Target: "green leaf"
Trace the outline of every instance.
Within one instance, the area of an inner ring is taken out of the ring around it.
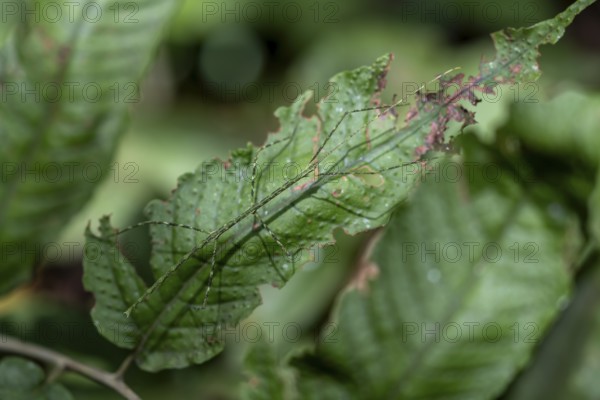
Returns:
[[[243,387],[242,398],[247,400],[256,399],[281,399],[285,398],[286,388],[285,379],[282,375],[283,368],[279,364],[278,358],[274,351],[274,347],[266,343],[261,341],[251,347],[245,359],[246,372],[248,377]]]
[[[151,263],[155,281],[138,300],[131,302],[125,292],[141,290],[131,266],[112,256],[114,252],[107,249],[101,253],[110,259],[85,258],[85,273],[91,276],[113,276],[109,281],[86,280],[86,288],[98,295],[110,284],[118,287],[110,292],[119,298],[109,305],[97,295],[97,308],[112,307],[112,318],[96,318],[95,322],[101,331],[114,322],[118,312],[125,312],[133,331],[142,333],[135,346],[136,361],[141,368],[152,371],[167,368],[179,368],[205,361],[221,351],[224,345],[221,332],[236,325],[261,302],[257,286],[267,283],[280,287],[292,276],[295,270],[310,259],[310,247],[332,242],[332,231],[340,226],[351,234],[379,227],[386,223],[390,211],[407,198],[430,154],[447,146],[446,135],[452,124],[466,126],[475,123],[474,114],[462,104],[467,101],[474,105],[478,102],[475,91],[490,91],[489,82],[505,82],[507,76],[524,77],[516,65],[531,65],[530,52],[555,39],[573,15],[590,1],[580,1],[555,19],[540,25],[532,33],[514,41],[514,49],[498,42],[499,56],[495,62],[483,63],[480,75],[466,79],[463,74],[440,78],[440,91],[433,93],[420,93],[402,128],[398,128],[394,109],[363,111],[379,102],[379,95],[384,86],[390,57],[381,57],[372,65],[336,75],[331,81],[336,89],[337,100],[321,99],[317,114],[306,118],[303,108],[312,95],[309,91],[292,105],[277,110],[281,131],[270,136],[262,148],[248,147],[234,151],[229,160],[204,162],[195,172],[181,176],[176,189],[168,200],[151,202],[146,210],[149,220],[164,222],[150,226],[153,244]],[[115,245],[115,235],[105,220],[99,236],[88,230],[88,241]],[[120,269],[128,279],[121,283],[112,272]],[[120,340],[112,340],[116,345],[125,346]],[[448,90],[459,85],[459,91]]]
[[[18,357],[4,357],[0,362],[0,398],[14,400],[73,400],[72,396],[62,385],[53,383],[49,384],[44,384],[45,375],[44,371],[35,363]]]
[[[577,0],[566,10],[555,17],[525,28],[508,28],[491,34],[497,51],[496,58],[491,62],[482,62],[481,68],[484,75],[491,71],[492,79],[488,82],[499,82],[504,81],[517,82],[532,82],[538,79],[541,73],[537,60],[539,56],[539,46],[546,44],[555,44],[564,34],[566,27],[570,25],[576,15],[592,4],[596,0]],[[503,72],[499,75],[495,71],[502,65]]]
[[[580,92],[570,91],[561,94],[548,102],[534,103],[520,102],[513,105],[508,122],[502,129],[508,133],[515,135],[527,145],[544,152],[561,157],[572,157],[584,161],[593,168],[600,165],[600,137],[597,132],[600,125],[600,96]]]
[[[0,24],[0,49],[9,36],[13,31],[18,22],[20,14],[19,11],[20,7],[22,7],[24,3],[20,0],[15,1],[13,0],[0,0],[0,8],[2,11],[2,20]]]
[[[89,199],[97,183],[110,174],[109,166],[118,138],[124,130],[129,104],[139,98],[137,83],[153,55],[165,24],[176,3],[156,0],[134,2],[104,0],[91,3],[53,3],[51,7],[61,16],[58,20],[45,14],[47,4],[43,1],[11,2],[17,7],[18,23],[0,51],[0,78],[3,98],[0,104],[0,160],[2,164],[2,184],[0,188],[0,241],[3,245],[0,272],[0,294],[28,278],[32,265],[39,263],[44,244],[56,238],[59,230]],[[22,6],[33,12],[21,15]],[[136,18],[127,19],[133,8]]]
[[[108,217],[101,219],[100,232],[103,237],[111,237],[112,241],[101,240],[92,234],[89,225],[86,230],[86,243],[84,257],[87,263],[96,263],[96,268],[87,270],[83,278],[83,283],[86,288],[91,288],[95,289],[96,304],[92,310],[91,315],[100,334],[120,347],[129,348],[134,348],[142,336],[139,327],[126,318],[123,311],[146,290],[146,285],[136,273],[134,268],[118,250],[115,235],[110,226]]]
[[[600,248],[600,168],[596,175],[596,182],[593,190],[590,196],[588,205],[590,216],[590,232],[596,241],[596,249]]]
[[[395,399],[484,399],[495,398],[527,361],[532,350],[568,296],[571,277],[569,271],[570,261],[564,249],[576,216],[556,220],[546,212],[547,206],[535,198],[536,188],[516,181],[511,172],[495,159],[481,156],[483,148],[469,144],[475,157],[467,156],[463,164],[442,162],[437,171],[461,170],[462,179],[455,180],[432,173],[419,188],[409,205],[400,209],[390,222],[373,256],[374,265],[365,265],[352,286],[340,299],[334,319],[337,329],[334,336],[321,341],[315,352],[292,362],[299,369],[297,382],[300,398]],[[492,182],[483,178],[491,165],[498,169],[500,178]],[[323,388],[338,393],[335,397],[320,395]]]
[[[600,125],[600,96],[576,91],[569,91],[561,94],[549,101],[538,103],[518,103],[513,105],[508,122],[501,128],[502,134],[508,137],[516,137],[526,145],[538,151],[566,161],[569,165],[580,164],[584,167],[579,169],[577,173],[566,171],[564,180],[566,188],[571,195],[577,196],[584,202],[587,198],[590,217],[588,223],[590,232],[600,245],[600,173],[597,172],[600,165],[600,137],[597,130]],[[559,185],[562,179],[553,174],[553,178]],[[592,178],[596,170],[596,183]],[[585,174],[587,169],[591,178]]]
[[[581,327],[584,339],[579,346],[581,350],[576,354],[580,356],[576,362],[567,382],[565,398],[573,399],[590,400],[600,398],[600,388],[597,381],[600,371],[600,295],[600,266],[596,262],[595,269],[595,275],[589,279],[594,281],[590,283],[591,290],[587,290],[583,299],[586,303],[582,305],[584,313],[583,317],[576,326]],[[568,346],[565,346],[565,342],[560,342],[565,349],[568,353]],[[592,303],[588,303],[591,299]]]
[[[560,399],[589,400],[600,398],[600,388],[597,383],[597,378],[600,373],[600,318],[600,265],[596,259],[588,264],[578,282],[577,289],[569,305],[536,352],[536,356],[511,386],[505,397],[514,400]]]
[[[280,133],[270,136],[267,146],[257,159],[257,166],[279,165],[272,174],[266,169],[256,177],[256,192],[259,200],[283,187],[282,195],[272,201],[272,207],[261,211],[262,218],[294,257],[290,260],[266,229],[256,229],[251,213],[243,210],[253,203],[251,195],[253,160],[258,150],[250,146],[235,152],[227,162],[213,161],[202,164],[195,173],[180,177],[178,187],[168,202],[153,201],[146,210],[151,220],[191,225],[204,232],[158,225],[151,227],[153,246],[151,263],[155,277],[159,280],[148,299],[132,310],[129,321],[146,335],[139,340],[141,350],[136,361],[144,368],[151,370],[170,367],[181,367],[202,362],[218,353],[223,347],[220,331],[235,324],[250,313],[260,302],[257,286],[266,283],[282,286],[292,275],[296,266],[307,262],[311,254],[307,249],[315,243],[333,242],[332,231],[335,226],[344,226],[347,230],[355,232],[383,224],[388,219],[385,210],[391,208],[398,197],[404,198],[411,186],[397,186],[393,180],[380,177],[370,184],[371,176],[332,176],[314,181],[308,175],[314,169],[307,169],[306,178],[296,181],[286,178],[283,173],[287,167],[291,174],[298,174],[297,168],[306,168],[314,154],[315,140],[325,142],[324,136],[347,110],[367,107],[380,86],[389,62],[389,57],[383,57],[372,66],[340,74],[332,80],[347,96],[342,105],[329,105],[323,101],[321,107],[324,128],[320,129],[318,117],[304,118],[302,114],[308,95],[304,96],[290,107],[280,108],[276,113],[282,123]],[[361,157],[360,148],[369,146],[365,142],[365,124],[373,120],[373,112],[350,114],[338,132],[346,141],[332,139],[322,153],[342,153],[352,169],[352,160]],[[110,274],[106,271],[124,267],[114,264],[112,254],[108,249],[101,252],[106,258],[85,258],[86,287],[96,293],[103,289],[93,276]],[[215,274],[206,309],[202,308],[209,275],[213,249],[212,245],[190,252],[196,243],[210,242],[218,238],[219,247],[215,257],[218,270]],[[369,125],[369,131],[373,138],[384,133],[390,134],[395,122],[391,114]],[[100,238],[88,232],[89,243],[114,243],[114,235],[108,227],[102,229]],[[376,171],[382,163],[397,163],[395,155],[389,154],[371,164],[369,171]],[[120,293],[135,292],[139,287],[114,280],[111,284],[120,285]],[[222,228],[228,220],[236,219],[236,230],[230,232]],[[95,323],[103,328],[115,321],[98,318]],[[403,150],[408,153],[417,146],[413,142]],[[325,172],[344,167],[332,164]],[[274,144],[282,137],[289,137],[290,141]],[[205,233],[222,229],[221,236]],[[334,192],[337,197],[331,202],[328,196]],[[129,265],[128,276],[135,273]],[[114,311],[126,312],[126,307]],[[178,266],[169,274],[173,264]],[[104,307],[99,300],[96,307]]]

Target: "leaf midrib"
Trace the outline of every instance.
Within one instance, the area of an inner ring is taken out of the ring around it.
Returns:
[[[62,102],[56,102],[49,105],[46,109],[44,115],[40,120],[39,125],[44,128],[37,130],[29,145],[24,149],[21,159],[24,161],[18,164],[17,171],[6,184],[6,189],[5,194],[0,201],[0,221],[5,221],[7,213],[17,194],[19,185],[25,184],[25,180],[16,178],[21,177],[21,170],[24,165],[29,165],[32,161],[36,159],[46,136],[50,133],[57,119]],[[75,52],[73,50],[80,39],[80,33],[85,21],[81,17],[74,27],[68,42],[68,54],[62,63],[62,68],[58,72],[56,77],[58,82],[63,84],[70,68]],[[18,60],[22,69],[22,60]],[[13,40],[17,40],[15,35]]]
[[[458,294],[453,302],[449,304],[440,321],[442,326],[456,320],[456,316],[462,311],[467,304],[467,300],[476,289],[482,276],[476,272],[483,269],[487,263],[482,259],[483,254],[480,254],[478,259],[474,262],[467,279],[464,283],[461,290],[457,290]],[[409,363],[403,375],[399,378],[396,386],[388,391],[388,395],[384,398],[399,398],[402,392],[404,387],[408,386],[407,383],[416,373],[422,365],[427,355],[435,346],[435,342],[428,340],[413,357],[413,361]],[[519,212],[526,204],[528,199],[525,194],[514,205],[509,212],[502,226],[498,231],[496,235],[491,238],[492,242],[500,242],[505,236],[519,214]],[[480,217],[474,209],[473,212],[474,216],[480,222]]]

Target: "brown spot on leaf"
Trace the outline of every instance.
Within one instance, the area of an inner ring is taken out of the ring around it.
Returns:
[[[304,190],[311,182],[305,182],[305,183],[298,185],[292,188],[292,191],[297,191]]]
[[[386,78],[389,71],[390,65],[394,58],[393,54],[390,53],[387,65],[377,78],[377,92],[381,92],[385,88],[387,84],[387,80]]]
[[[418,111],[417,107],[411,107],[407,113],[405,118],[405,122],[409,122],[413,119],[419,114]]]
[[[352,174],[354,176],[361,180],[365,184],[371,187],[378,187],[382,186],[385,182],[384,177],[378,172],[368,165],[364,165],[355,169]]]
[[[374,262],[367,261],[360,266],[356,274],[351,282],[350,281],[349,289],[353,289],[357,290],[362,293],[368,293],[369,285],[369,281],[374,280],[379,274],[379,267]]]

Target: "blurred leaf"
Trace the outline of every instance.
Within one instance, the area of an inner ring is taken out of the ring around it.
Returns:
[[[242,398],[250,400],[253,399],[283,399],[285,395],[285,387],[284,378],[280,375],[282,370],[278,364],[278,358],[274,351],[273,347],[265,342],[260,342],[252,346],[246,357],[245,364],[248,377],[247,381],[242,389]]]
[[[531,363],[515,381],[503,398],[510,400],[559,400],[563,399],[582,400],[598,399],[600,394],[597,378],[600,373],[600,306],[600,266],[597,261],[592,262],[579,280],[577,290],[571,302],[536,352],[536,356]]]
[[[39,262],[42,246],[52,239],[57,240],[59,230],[87,201],[100,178],[109,174],[109,166],[118,138],[124,129],[129,106],[137,95],[137,82],[153,55],[166,22],[177,2],[143,1],[103,1],[94,3],[99,17],[94,21],[91,13],[69,10],[73,3],[53,3],[62,16],[58,21],[48,18],[39,18],[43,5],[41,1],[28,2],[27,7],[38,10],[27,18],[20,18],[17,28],[0,51],[0,77],[3,99],[0,105],[1,124],[0,129],[0,159],[2,163],[2,184],[0,188],[0,240],[3,244],[0,274],[0,294],[27,279],[32,265]],[[135,20],[125,20],[125,9],[136,9]]]
[[[598,376],[600,376],[600,295],[600,269],[598,263],[595,264],[595,276],[591,277],[590,284],[592,286],[593,294],[586,290],[587,300],[593,300],[583,306],[588,312],[581,322],[572,325],[580,327],[586,337],[580,345],[581,351],[578,353],[580,357],[577,361],[575,367],[569,377],[566,387],[566,392],[563,398],[567,398],[575,400],[592,400],[600,398],[600,385],[598,385]],[[565,337],[560,343],[563,347],[570,348],[564,345],[572,341]]]
[[[0,0],[0,8],[2,11],[2,20],[0,24],[0,49],[4,44],[5,40],[7,40],[8,36],[13,32],[16,25],[19,19],[20,13],[20,9],[24,3],[20,0]]]
[[[600,136],[597,129],[600,125],[600,95],[569,91],[561,94],[550,101],[538,103],[520,102],[515,104],[512,108],[508,122],[502,129],[508,133],[514,134],[529,146],[554,155],[564,157],[574,157],[582,160],[592,167],[598,166],[600,158]]]
[[[590,232],[596,240],[596,244],[597,248],[600,248],[600,170],[599,170],[596,177],[596,183],[593,191],[590,197],[589,202],[590,226]]]
[[[531,197],[530,187],[515,182],[508,170],[500,170],[501,179],[492,183],[483,179],[485,167],[496,161],[479,157],[475,160],[467,158],[462,168],[473,167],[458,183],[443,178],[441,183],[433,176],[423,182],[408,205],[395,214],[373,257],[376,269],[358,278],[350,290],[341,297],[334,319],[337,328],[334,336],[324,337],[314,354],[292,361],[299,369],[297,382],[300,398],[397,399],[427,398],[488,399],[498,395],[527,360],[534,346],[558,312],[569,291],[569,260],[565,260],[564,247],[573,217],[559,223],[548,215],[544,206]],[[339,393],[334,397],[321,396],[322,390]],[[474,148],[472,153],[481,153],[481,148]]]
[[[5,357],[0,362],[0,398],[14,400],[73,400],[72,396],[62,385],[56,384],[44,384],[45,375],[44,371],[36,364],[30,361],[16,357]]]
[[[541,0],[533,0],[526,2],[515,2],[511,0],[497,0],[493,2],[473,2],[469,0],[460,0],[449,2],[442,0],[429,0],[425,2],[403,2],[399,3],[400,15],[403,22],[422,23],[433,23],[450,27],[457,31],[479,32],[483,33],[499,29],[505,26],[526,26],[545,18],[549,18],[560,10],[557,3],[551,3]]]

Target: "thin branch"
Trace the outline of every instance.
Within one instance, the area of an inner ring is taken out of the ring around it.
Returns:
[[[125,359],[114,374],[113,374],[115,378],[122,381],[126,372],[130,366],[135,357],[135,353],[132,353]]]
[[[369,281],[377,277],[379,273],[379,268],[374,262],[370,260],[372,254],[378,242],[384,234],[384,228],[377,228],[370,231],[365,239],[361,244],[355,256],[356,261],[353,267],[354,271],[346,286],[346,290],[351,289],[356,289],[362,292],[368,292]]]
[[[71,371],[86,377],[111,389],[118,393],[124,398],[128,400],[140,400],[142,399],[125,384],[122,378],[125,369],[120,369],[115,373],[109,373],[81,363],[61,354],[46,348],[33,344],[24,342],[18,339],[8,336],[2,336],[0,339],[0,353],[7,353],[20,355],[56,366],[55,370],[62,371]]]

